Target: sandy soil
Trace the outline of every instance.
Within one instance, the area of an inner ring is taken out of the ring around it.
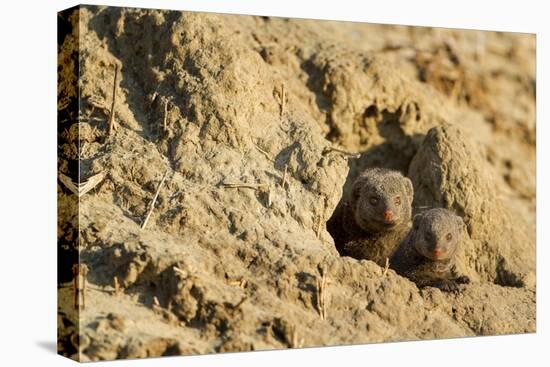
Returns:
[[[98,185],[78,199],[60,179],[58,187],[59,213],[59,353],[82,361],[158,356],[535,332],[535,39],[532,35],[302,20],[85,6],[61,15],[59,47],[59,170],[78,183],[104,173]],[[433,206],[448,207],[463,217],[469,229],[459,257],[464,271],[475,281],[454,295],[431,288],[418,289],[414,283],[372,262],[339,256],[326,225],[359,170],[372,166],[392,167],[411,177],[415,186],[414,212]],[[85,308],[74,311],[71,265],[78,259],[88,267]],[[109,135],[107,129],[113,93],[114,64],[120,69],[116,85],[115,131]],[[167,174],[146,227],[141,229],[163,175]],[[227,183],[244,183],[255,187],[226,187]],[[357,159],[334,149],[360,154]]]

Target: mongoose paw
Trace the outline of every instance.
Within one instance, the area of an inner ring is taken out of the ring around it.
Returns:
[[[454,281],[459,284],[469,284],[470,282],[470,278],[467,276],[458,276]]]
[[[436,281],[431,284],[430,285],[430,286],[435,287],[445,292],[453,292],[455,293],[459,291],[458,283],[456,281],[452,280],[445,279],[441,279]]]

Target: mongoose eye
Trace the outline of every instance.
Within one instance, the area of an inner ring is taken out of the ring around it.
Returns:
[[[446,235],[446,239],[449,241],[452,240],[453,237],[451,233],[449,233]]]
[[[429,240],[427,241],[431,240],[432,236],[430,232],[426,232],[424,235],[425,240]]]
[[[378,198],[374,197],[371,197],[369,200],[370,204],[375,205],[378,203]]]
[[[401,205],[401,198],[402,197],[398,196],[394,199],[394,203],[397,205]]]

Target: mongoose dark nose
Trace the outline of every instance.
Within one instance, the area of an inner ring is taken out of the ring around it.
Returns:
[[[393,211],[391,210],[386,210],[383,215],[385,221],[389,221],[393,220]]]
[[[438,246],[437,245],[434,249],[433,254],[436,259],[442,257],[443,253],[443,250]]]

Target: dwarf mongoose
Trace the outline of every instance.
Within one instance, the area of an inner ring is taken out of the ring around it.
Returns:
[[[330,224],[335,237],[340,254],[360,259],[366,259],[374,261],[382,266],[408,232],[411,218],[413,195],[413,187],[410,180],[397,171],[381,168],[369,168],[362,172],[354,182],[349,196],[343,203],[340,209],[339,219]]]
[[[445,209],[436,208],[414,216],[412,229],[392,256],[390,260],[390,266],[400,274],[407,277],[413,281],[420,287],[430,286],[439,288],[444,291],[458,291],[458,284],[466,284],[471,280],[466,276],[457,276],[455,268],[455,255],[465,227],[462,218]]]

